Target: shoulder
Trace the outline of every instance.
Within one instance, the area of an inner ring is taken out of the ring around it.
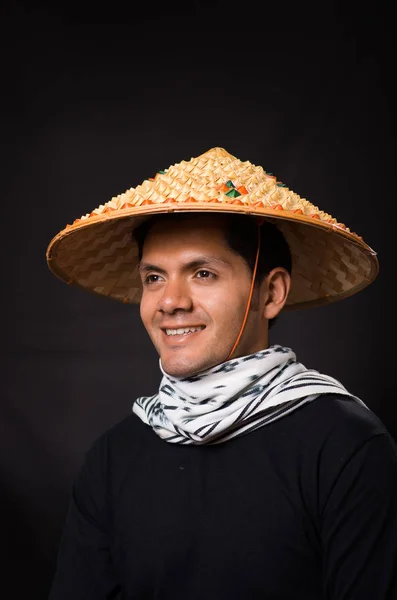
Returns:
[[[364,405],[351,398],[334,395],[319,397],[302,409],[301,420],[301,430],[300,445],[304,450],[309,462],[320,478],[330,488],[342,473],[349,473],[352,480],[359,473],[368,478],[381,478],[383,473],[385,481],[392,477],[394,486],[397,479],[397,447],[396,442],[379,417],[371,410]]]
[[[397,447],[395,441],[379,417],[371,410],[354,399],[346,396],[328,394],[319,397],[303,405],[288,415],[271,424],[266,443],[281,460],[284,456],[287,462],[300,466],[310,473],[314,482],[321,473],[332,482],[352,460],[358,464],[361,460],[368,461],[368,452],[377,460],[389,465],[394,471],[397,463]]]
[[[383,422],[370,408],[350,397],[331,394],[327,394],[319,397],[298,409],[292,416],[291,425],[296,427],[299,423],[312,437],[320,439],[331,436],[342,438],[347,438],[353,443],[362,441],[380,435],[391,436]]]
[[[155,442],[152,430],[149,426],[144,424],[133,412],[105,430],[96,438],[90,444],[85,454],[85,462],[90,464],[97,463],[107,466],[112,462],[123,463],[127,462],[129,458],[133,459],[142,455],[142,449]]]
[[[387,453],[396,456],[396,443],[384,424],[374,411],[352,398],[335,395],[328,395],[318,398],[308,405],[305,417],[307,427],[310,432],[317,450],[325,457],[329,456],[338,458],[341,463],[349,460],[364,447],[369,446],[379,448],[379,452]]]

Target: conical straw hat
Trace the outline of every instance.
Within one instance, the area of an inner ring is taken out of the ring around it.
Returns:
[[[141,283],[138,271],[138,251],[132,235],[132,229],[150,215],[180,211],[201,212],[227,212],[261,216],[277,225],[284,235],[291,249],[293,264],[291,288],[285,309],[323,305],[353,295],[371,283],[378,274],[378,262],[376,254],[359,236],[337,220],[291,190],[260,166],[240,160],[222,148],[215,147],[195,158],[175,164],[145,180],[135,188],[131,188],[68,225],[53,238],[47,249],[47,262],[52,272],[62,280],[90,291],[126,303],[139,303],[141,296]]]

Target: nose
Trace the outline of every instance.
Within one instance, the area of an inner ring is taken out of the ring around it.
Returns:
[[[158,303],[158,310],[164,313],[170,314],[180,310],[187,311],[191,310],[193,303],[191,295],[189,290],[189,286],[183,281],[178,279],[179,280],[168,280],[163,289],[163,291]]]

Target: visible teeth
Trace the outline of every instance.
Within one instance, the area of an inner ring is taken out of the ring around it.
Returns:
[[[166,329],[166,334],[169,335],[179,335],[187,333],[199,331],[203,329],[205,327],[198,327],[192,328],[194,327],[190,328],[186,328],[170,329]]]

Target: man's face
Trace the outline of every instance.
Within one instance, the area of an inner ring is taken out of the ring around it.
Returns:
[[[245,261],[228,246],[218,220],[208,215],[196,215],[181,222],[157,223],[150,230],[145,240],[140,268],[143,290],[140,312],[143,323],[161,359],[163,369],[171,376],[183,377],[193,375],[223,362],[227,359],[240,331],[246,309],[252,274]],[[233,357],[249,355],[267,346],[267,322],[261,311],[250,311],[244,331]]]

